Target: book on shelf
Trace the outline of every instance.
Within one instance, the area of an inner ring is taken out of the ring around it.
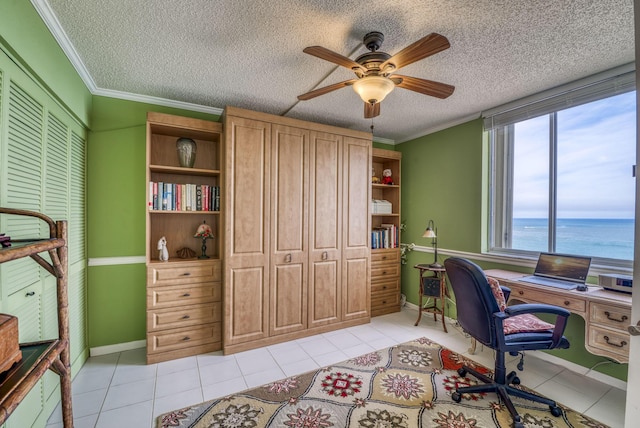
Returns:
[[[383,224],[378,227],[373,228],[371,234],[371,249],[380,249],[399,248],[399,236],[398,227],[394,224]]]
[[[219,211],[220,207],[220,187],[204,184],[181,184],[150,181],[149,186],[148,209],[162,211]]]

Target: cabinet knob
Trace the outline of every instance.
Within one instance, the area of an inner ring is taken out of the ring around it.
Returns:
[[[290,253],[285,256],[285,261],[286,263],[290,263],[292,260],[292,256]]]
[[[190,340],[190,337],[188,336],[186,336],[182,338],[182,341],[186,341]]]
[[[190,272],[186,272],[181,275],[183,276],[190,276]]]
[[[564,302],[563,302],[565,306],[569,306],[570,305],[570,301],[565,300]]]
[[[183,319],[189,319],[190,317],[190,316],[185,314],[182,318]]]
[[[382,274],[385,275],[387,274],[387,271],[383,271]]]
[[[181,296],[184,297],[190,297],[190,293],[185,293]]]
[[[519,295],[523,295],[525,293],[521,290],[519,290],[518,293]]]
[[[325,250],[322,255],[322,260],[327,260],[328,258],[328,254]]]
[[[25,296],[28,297],[34,296],[35,294],[35,292],[33,291],[29,291],[31,292],[27,292]]]

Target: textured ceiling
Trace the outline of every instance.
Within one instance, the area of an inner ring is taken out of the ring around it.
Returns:
[[[448,37],[452,48],[401,69],[401,74],[444,82],[456,86],[454,94],[445,101],[397,88],[381,103],[381,115],[373,120],[375,136],[400,142],[479,115],[481,111],[540,91],[634,61],[633,0],[415,0],[393,1],[327,0],[32,0],[51,28],[57,30],[62,44],[69,43],[72,61],[86,67],[88,85],[96,94],[103,90],[161,98],[217,108],[228,105],[368,131],[373,121],[363,118],[363,103],[351,88],[344,88],[308,101],[298,101],[296,96],[316,88],[355,77],[351,71],[303,53],[305,46],[319,45],[351,58],[366,52],[361,39],[369,31],[381,31],[386,36],[381,50],[392,54],[433,31]]]

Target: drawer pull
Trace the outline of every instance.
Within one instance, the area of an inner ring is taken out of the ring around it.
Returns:
[[[181,296],[184,297],[190,297],[191,296],[190,293],[185,293]]]
[[[386,290],[387,288],[387,286],[383,286],[382,288]]]
[[[190,337],[188,336],[186,336],[182,338],[182,341],[186,341],[190,340]]]
[[[628,318],[626,315],[622,315],[620,319],[613,317],[611,317],[611,313],[609,311],[605,311],[604,313],[609,320],[621,323],[625,322],[629,319]]]
[[[383,271],[382,274],[385,275],[387,274],[387,271]]]
[[[382,259],[382,260],[386,260],[387,258],[387,256],[383,256]]]
[[[29,291],[31,292],[27,292],[25,296],[28,297],[34,296],[35,294],[35,292],[33,291]]]
[[[184,319],[188,319],[191,317],[189,315],[185,315],[181,318]]]
[[[190,272],[186,272],[181,275],[183,276],[189,276],[192,274]]]
[[[570,305],[570,301],[566,300],[563,302],[565,306],[569,306]]]
[[[608,336],[605,335],[603,338],[604,338],[605,342],[609,345],[617,347],[622,348],[627,345],[627,342],[623,340],[619,344],[617,343],[611,342]]]
[[[519,295],[524,295],[524,291],[520,290],[518,292]]]
[[[387,302],[386,301],[382,301],[382,304],[386,304]]]

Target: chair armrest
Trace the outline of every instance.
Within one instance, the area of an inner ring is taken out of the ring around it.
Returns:
[[[544,304],[520,304],[507,307],[503,313],[496,313],[494,316],[502,319],[517,315],[526,314],[547,313],[556,315],[555,325],[552,338],[552,348],[555,348],[560,342],[562,338],[570,312],[564,308],[552,305]]]
[[[505,286],[501,285],[500,286],[500,287],[503,293],[505,300],[505,302],[508,302],[511,291],[511,289]]]
[[[531,304],[521,304],[509,306],[503,311],[508,315],[513,316],[528,313],[532,314],[537,313],[547,313],[567,317],[570,315],[570,311],[564,308],[557,306],[546,304],[533,303]]]

